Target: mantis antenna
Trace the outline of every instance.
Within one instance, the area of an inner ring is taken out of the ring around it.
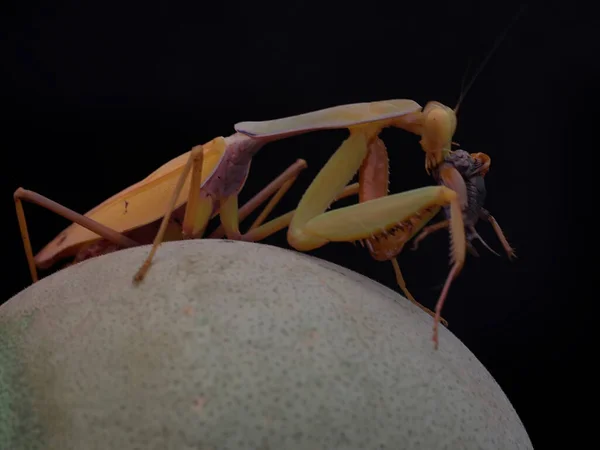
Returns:
[[[467,93],[473,85],[475,80],[489,61],[491,57],[495,52],[506,37],[509,31],[514,25],[526,9],[528,5],[526,4],[521,6],[520,10],[516,13],[511,22],[505,29],[497,38],[492,48],[485,58],[483,62],[479,66],[470,82],[464,90],[462,89],[464,85],[464,81],[466,77],[466,70],[461,85],[461,93],[454,109],[455,114],[458,114],[459,107],[464,99]],[[467,67],[468,70],[468,64]]]

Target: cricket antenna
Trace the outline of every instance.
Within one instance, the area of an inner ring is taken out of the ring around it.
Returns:
[[[498,36],[492,48],[478,68],[472,79],[464,90],[462,90],[462,86],[464,85],[464,80],[466,77],[466,71],[461,84],[461,94],[454,109],[455,114],[458,114],[459,107],[464,99],[467,93],[472,86],[475,80],[489,61],[491,57],[500,45],[505,38],[509,31],[526,9],[528,5],[526,4],[521,6],[520,10],[515,15],[513,19],[500,36]]]
[[[464,89],[467,76],[472,60],[471,56],[468,60],[467,65],[463,74],[461,81],[460,91],[459,92],[461,93],[459,97],[462,96],[462,93],[465,92]],[[455,111],[457,110],[460,102],[460,99],[455,109]]]

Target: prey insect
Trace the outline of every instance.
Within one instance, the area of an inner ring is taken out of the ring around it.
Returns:
[[[478,240],[491,252],[499,256],[481,237],[475,228],[479,220],[484,220],[491,224],[509,259],[516,259],[516,253],[509,243],[496,219],[483,207],[487,193],[484,178],[491,166],[491,158],[484,153],[469,153],[460,149],[449,153],[442,163],[435,168],[432,174],[438,185],[446,186],[458,194],[464,222],[467,251],[478,258],[479,254],[473,244],[473,240]],[[444,211],[446,219],[423,228],[413,241],[412,249],[416,251],[420,242],[432,233],[449,227],[452,219],[452,212],[445,206]],[[436,320],[439,320],[444,299],[436,305]],[[434,328],[434,341],[437,342],[437,328]]]
[[[469,153],[460,149],[452,152],[445,158],[444,162],[434,170],[433,176],[437,183],[453,190],[459,194],[462,209],[465,228],[467,251],[475,257],[479,257],[479,253],[473,245],[474,240],[478,240],[484,247],[497,256],[501,256],[489,246],[479,234],[475,227],[481,219],[491,224],[503,248],[509,259],[516,259],[516,253],[509,243],[496,219],[483,207],[487,193],[484,178],[491,165],[491,158],[484,153]],[[446,219],[437,223],[424,228],[413,241],[412,249],[416,250],[420,242],[433,232],[447,228],[449,224],[450,212],[445,208]]]

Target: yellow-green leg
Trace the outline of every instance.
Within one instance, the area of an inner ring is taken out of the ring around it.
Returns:
[[[238,209],[238,196],[230,196],[221,203],[220,214],[222,225],[210,235],[210,238],[219,238],[225,235],[230,239],[252,242],[258,242],[283,229],[288,227],[296,211],[293,210],[268,222],[263,224],[264,221],[290,187],[295,182],[300,171],[306,168],[306,161],[298,160],[266,187],[242,207]],[[240,233],[239,224],[261,204],[265,202],[271,195],[272,197],[259,216],[244,234]],[[344,189],[333,201],[336,201],[358,193],[358,183],[354,183]]]
[[[236,239],[248,242],[258,242],[268,237],[273,234],[282,230],[289,226],[296,210],[289,211],[289,212],[273,219],[268,222],[263,224],[257,219],[245,234],[237,234],[234,230],[235,224],[240,224],[235,219],[236,210],[232,208],[229,214],[233,217],[225,223],[231,224],[231,228],[228,233],[222,232]],[[350,196],[358,194],[359,188],[358,182],[345,187],[340,195],[335,198],[334,202]],[[247,205],[239,209],[239,217],[242,218],[242,213]]]
[[[226,236],[230,239],[239,240],[247,240],[247,234],[241,234],[239,226],[242,221],[268,199],[271,197],[268,203],[249,229],[253,230],[261,224],[293,184],[296,180],[301,171],[307,167],[306,161],[299,159],[284,171],[243,206],[238,209],[238,195],[232,195],[222,200],[219,213],[221,220],[221,224],[214,232],[210,234],[209,238],[221,238]]]
[[[466,247],[464,227],[458,195],[452,190],[444,186],[430,186],[379,198],[331,211],[325,212],[331,203],[358,170],[367,153],[369,140],[375,136],[378,130],[374,127],[365,126],[352,129],[350,135],[326,164],[306,191],[291,221],[288,231],[288,241],[296,250],[307,251],[323,246],[329,242],[351,242],[371,237],[375,234],[382,232],[407,219],[426,207],[450,205],[451,215],[450,224],[452,267],[436,306],[433,338],[437,349],[438,342],[437,332],[442,307],[450,285],[464,264]]]

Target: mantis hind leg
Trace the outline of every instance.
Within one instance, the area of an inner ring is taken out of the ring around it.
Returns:
[[[193,148],[175,188],[170,203],[161,223],[158,233],[156,235],[150,252],[145,260],[134,276],[134,283],[138,283],[142,281],[149,269],[155,254],[159,246],[163,241],[177,200],[183,188],[185,182],[191,170],[192,172],[192,179],[190,185],[190,192],[186,208],[183,228],[184,232],[189,229],[194,230],[198,228],[203,229],[210,218],[210,213],[206,215],[206,210],[211,210],[212,203],[207,205],[206,198],[210,203],[210,197],[204,198],[200,198],[201,175],[203,160],[203,147],[200,145]]]
[[[138,246],[139,243],[116,231],[96,221],[78,213],[33,191],[26,190],[22,188],[18,188],[13,194],[17,217],[31,276],[34,283],[38,281],[37,267],[33,253],[24,211],[22,203],[23,200],[36,204],[45,208],[97,234],[107,240],[121,247],[129,247]]]

